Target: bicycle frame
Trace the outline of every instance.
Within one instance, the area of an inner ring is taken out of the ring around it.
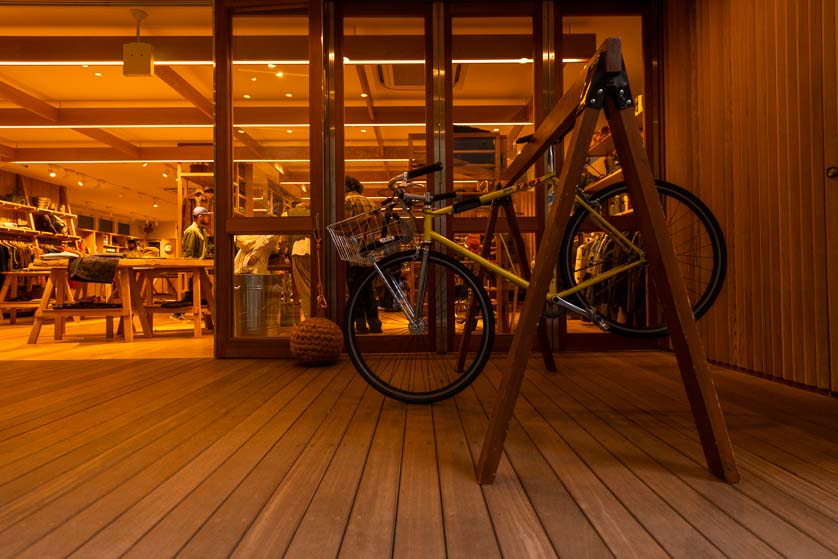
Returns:
[[[582,315],[590,317],[592,313],[566,300],[568,296],[588,288],[626,271],[646,264],[645,252],[591,207],[582,195],[576,194],[575,203],[588,210],[590,218],[606,231],[627,250],[637,255],[637,259],[597,275],[581,282],[571,288],[547,294],[546,300]],[[434,218],[455,213],[455,205],[450,205],[442,208],[434,209],[427,203],[422,209],[423,221],[423,247],[428,247],[434,242],[446,247],[453,252],[504,278],[523,289],[527,289],[529,282],[521,277],[499,266],[436,232],[433,227]],[[554,174],[532,181],[519,183],[479,196],[480,205],[488,204],[500,198],[529,190],[538,184],[555,184],[558,179]],[[424,294],[424,290],[420,289],[420,299]]]

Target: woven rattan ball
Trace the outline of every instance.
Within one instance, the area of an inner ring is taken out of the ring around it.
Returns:
[[[303,365],[326,365],[335,363],[339,358],[343,345],[343,333],[336,323],[326,318],[313,317],[296,324],[292,330],[290,341],[291,352]]]

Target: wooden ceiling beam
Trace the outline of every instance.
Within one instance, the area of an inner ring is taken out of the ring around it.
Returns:
[[[191,103],[203,113],[210,118],[214,118],[214,104],[186,80],[181,76],[170,66],[155,66],[155,75],[174,90],[185,99]]]
[[[0,144],[0,160],[5,161],[10,161],[15,159],[16,153],[15,155],[16,150],[12,147]]]
[[[73,130],[79,133],[98,141],[115,149],[122,154],[132,159],[137,159],[140,155],[140,148],[133,144],[106,131],[96,128],[73,128]]]
[[[214,149],[211,144],[160,147],[148,147],[140,148],[137,157],[129,157],[112,147],[108,148],[64,148],[58,147],[40,148],[17,148],[13,150],[13,161],[21,161],[49,163],[59,161],[97,162],[102,161],[150,161],[170,162],[175,161],[190,162],[213,161]],[[311,155],[308,145],[295,147],[262,147],[263,154],[260,158],[268,161],[305,160]],[[346,159],[381,159],[376,146],[346,146]],[[408,151],[406,146],[385,147],[383,157],[389,159],[407,159]],[[247,146],[236,146],[234,150],[234,159],[245,160],[253,158],[252,149]]]
[[[194,107],[111,107],[65,108],[58,109],[58,118],[54,121],[43,118],[23,109],[15,108],[0,108],[0,125],[5,126],[25,127],[30,126],[54,126],[73,127],[92,126],[105,128],[110,127],[145,125],[211,125],[213,120]]]
[[[58,109],[51,105],[7,83],[0,81],[0,95],[26,111],[32,113],[50,121],[56,121],[58,118]]]
[[[211,125],[213,120],[197,107],[139,107],[111,107],[65,108],[58,109],[58,119],[52,121],[24,109],[12,108],[0,108],[0,126],[28,127],[51,126],[76,127],[93,126],[101,128],[149,125],[166,126]],[[348,122],[354,124],[373,124],[422,123],[424,119],[424,106],[375,106],[374,119],[370,119],[368,109],[365,105],[347,107],[345,113]],[[246,126],[253,124],[307,124],[308,111],[297,107],[257,107],[249,106],[234,108],[234,121],[236,125]],[[453,109],[455,122],[501,122],[506,121],[529,122],[530,118],[526,105],[456,105]]]
[[[136,41],[135,36],[81,36],[77,37],[19,36],[0,37],[0,61],[29,62],[61,61],[68,62],[122,62],[122,45]],[[344,37],[344,55],[355,60],[385,60],[424,59],[425,37],[417,35],[361,35]],[[531,58],[533,51],[533,37],[527,34],[507,35],[456,35],[451,39],[456,59],[500,58],[504,59]],[[236,58],[240,60],[308,60],[308,39],[295,36],[236,36],[233,45]],[[159,36],[143,37],[143,41],[152,44],[156,65],[170,61],[197,61],[212,62],[212,37],[207,36]],[[563,36],[563,57],[586,60],[596,51],[596,34],[572,34]]]

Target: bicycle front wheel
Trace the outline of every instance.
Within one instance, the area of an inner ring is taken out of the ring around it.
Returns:
[[[431,403],[451,397],[463,390],[480,374],[490,356],[494,337],[494,318],[490,298],[473,273],[461,263],[446,255],[431,251],[426,266],[422,266],[422,252],[404,251],[383,259],[378,264],[384,279],[372,268],[356,292],[350,293],[345,314],[345,342],[349,356],[358,371],[373,387],[387,396],[408,403]],[[379,296],[379,317],[382,322],[382,334],[358,336],[352,326],[352,317],[360,313],[362,288],[371,283]],[[471,322],[472,330],[465,347],[465,366],[457,373],[463,331],[471,300],[475,303]],[[381,343],[373,345],[378,336],[384,336]]]
[[[710,308],[721,290],[726,272],[726,250],[724,238],[718,222],[701,200],[681,187],[662,181],[656,181],[656,189],[664,210],[668,233],[672,241],[680,271],[685,281],[695,317],[699,318]],[[659,304],[650,287],[645,267],[636,267],[580,291],[574,297],[577,304],[593,308],[602,322],[614,333],[637,337],[659,337],[668,333]],[[580,208],[572,216],[561,247],[560,267],[565,286],[571,287],[627,262],[633,257],[597,225],[586,209]],[[627,194],[628,188],[624,182],[604,189],[592,198],[593,206],[600,215],[612,223],[641,249],[644,245]]]

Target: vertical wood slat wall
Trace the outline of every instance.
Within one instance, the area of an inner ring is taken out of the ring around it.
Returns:
[[[821,389],[838,390],[838,383],[830,383],[827,272],[827,221],[825,191],[824,115],[824,95],[835,97],[824,85],[822,37],[822,20],[830,0],[697,0],[693,2],[667,1],[664,18],[664,110],[665,178],[698,193],[718,218],[726,235],[729,268],[725,287],[715,306],[699,324],[709,359]]]

